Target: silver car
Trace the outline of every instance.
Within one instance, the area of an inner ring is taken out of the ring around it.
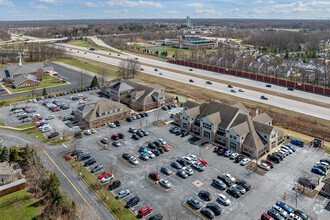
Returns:
[[[103,183],[105,183],[111,181],[114,177],[114,175],[112,174],[110,175],[108,175],[102,178],[101,181]]]
[[[132,155],[129,159],[129,163],[130,162],[135,165],[138,165],[139,163],[137,159],[133,156]]]
[[[182,170],[190,176],[193,175],[193,170],[189,167],[183,167]]]
[[[258,163],[257,166],[267,171],[271,170],[270,169],[270,168],[267,164],[263,163]]]
[[[131,192],[127,189],[125,190],[121,190],[121,191],[117,193],[116,198],[116,199],[123,198],[129,195],[130,193]]]
[[[171,184],[168,180],[162,179],[160,181],[159,179],[159,184],[164,187],[168,189],[169,188],[171,187]]]
[[[151,151],[147,151],[146,153],[149,157],[149,158],[153,159],[151,158],[155,158],[155,153],[154,155]]]

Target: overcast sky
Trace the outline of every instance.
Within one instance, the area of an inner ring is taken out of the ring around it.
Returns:
[[[324,20],[330,17],[330,0],[317,1],[303,0],[298,1],[284,0],[207,0],[201,0],[197,1],[191,0],[0,0],[0,21],[13,20],[43,20],[66,19],[105,19],[128,18],[184,18],[188,15],[192,18],[234,18],[297,19],[320,19]]]

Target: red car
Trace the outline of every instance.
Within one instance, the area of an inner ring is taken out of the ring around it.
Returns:
[[[35,117],[32,119],[38,121],[44,119],[41,117]]]
[[[3,88],[1,89],[0,90],[1,91],[5,91],[5,89]]]
[[[204,160],[199,159],[196,161],[201,162],[202,165],[206,166],[208,163]]]
[[[88,99],[88,97],[83,97],[83,100]]]
[[[142,217],[146,215],[152,211],[152,207],[151,206],[147,206],[142,208],[138,211],[138,217],[142,218]]]
[[[162,147],[167,153],[169,151],[169,147],[166,145],[161,145],[161,149]]]
[[[265,213],[264,212],[261,216],[261,220],[274,220],[272,219],[274,218],[269,215]]]
[[[189,82],[194,82],[194,80],[192,79],[190,79]]]
[[[154,180],[158,181],[160,178],[159,174],[153,171],[149,173],[149,177],[153,179]]]
[[[111,136],[112,139],[117,140],[119,139],[119,135],[117,134],[115,134]]]
[[[273,168],[274,163],[268,160],[262,160],[261,163],[265,163],[269,166],[271,167],[269,168]]]
[[[99,174],[98,178],[101,179],[104,177],[109,176],[107,175],[111,175],[111,172],[110,171],[106,171],[101,174]]]
[[[139,70],[144,71],[144,69],[142,68]]]
[[[27,108],[31,108],[31,106],[26,106],[22,108],[24,109],[22,110],[25,110]]]

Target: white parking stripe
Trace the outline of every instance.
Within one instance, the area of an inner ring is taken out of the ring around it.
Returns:
[[[62,145],[66,148],[68,147],[63,143]]]

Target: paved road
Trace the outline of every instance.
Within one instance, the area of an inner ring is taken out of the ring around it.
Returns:
[[[289,110],[320,118],[330,120],[330,109],[323,107],[317,106],[310,104],[289,99],[273,95],[267,95],[268,100],[263,100],[259,98],[264,94],[256,91],[248,90],[243,93],[238,92],[238,88],[235,87],[236,93],[231,92],[227,85],[225,84],[213,82],[213,85],[208,85],[205,80],[197,77],[190,77],[185,75],[170,71],[159,69],[159,71],[154,71],[154,68],[146,65],[141,65],[141,68],[143,68],[145,73],[173,80],[187,84],[191,84],[188,79],[192,79],[195,81],[192,85],[231,95],[246,99],[263,103]],[[86,54],[81,52],[77,54],[77,51],[81,51],[82,47],[76,47],[74,48],[79,48],[78,50],[74,49],[70,50],[66,48],[72,55],[86,58],[113,65],[119,66],[121,60],[112,57],[119,57],[113,54],[110,57],[86,52]],[[330,98],[323,96],[321,96],[327,103]],[[159,75],[160,71],[163,75]],[[102,53],[106,53],[103,50]],[[305,93],[306,95],[311,93]]]
[[[46,165],[52,169],[57,175],[61,183],[61,188],[69,193],[70,196],[77,201],[77,203],[86,207],[87,208],[89,207],[94,219],[103,219],[101,220],[115,219],[108,210],[102,203],[85,184],[78,176],[66,163],[61,157],[62,153],[70,149],[66,144],[67,148],[62,145],[52,146],[41,142],[29,136],[22,134],[10,131],[5,130],[1,130],[0,137],[4,140],[2,144],[8,146],[16,145],[19,144],[25,146],[27,142],[32,143],[39,144],[44,147],[44,151],[40,151],[43,159]]]

